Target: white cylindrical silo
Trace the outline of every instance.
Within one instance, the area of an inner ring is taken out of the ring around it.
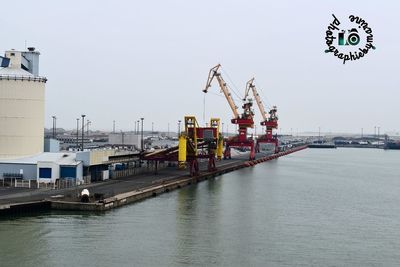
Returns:
[[[21,68],[21,63],[24,59],[21,52],[14,50],[6,52],[6,57],[10,59],[10,64],[7,68],[0,69],[0,159],[5,159],[16,158],[34,155],[43,152],[44,142],[44,110],[45,88],[46,78],[35,76]]]

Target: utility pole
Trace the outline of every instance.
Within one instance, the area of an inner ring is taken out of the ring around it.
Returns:
[[[142,153],[144,150],[144,146],[143,133],[143,124],[144,118],[141,118],[141,149]]]
[[[55,139],[56,139],[56,116],[52,116],[53,125],[52,129],[53,127],[52,132],[52,138]]]
[[[91,122],[89,119],[87,122],[87,137],[89,140],[89,126],[91,123]]]
[[[83,114],[81,115],[82,119],[82,141],[81,139],[82,143],[81,145],[82,147],[82,151],[84,151],[84,125],[85,127],[84,123],[84,119],[86,115]]]
[[[78,152],[79,150],[79,120],[81,119],[77,118],[76,121],[77,121],[77,125],[76,140],[76,146]]]
[[[321,136],[320,127],[318,127],[318,140],[320,141],[321,140],[320,137]]]

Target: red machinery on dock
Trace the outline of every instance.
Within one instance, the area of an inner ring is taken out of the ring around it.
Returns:
[[[185,116],[184,120],[185,124],[185,130],[179,139],[179,143],[178,160],[180,168],[186,168],[186,161],[189,165],[191,177],[199,174],[199,159],[208,159],[208,171],[212,171],[216,170],[216,166],[215,157],[217,156],[218,160],[222,158],[223,142],[222,136],[220,133],[220,120],[215,118],[210,119],[210,127],[200,127],[195,117],[193,116]]]
[[[230,121],[234,124],[238,125],[238,135],[227,139],[225,143],[224,159],[231,158],[231,147],[242,148],[250,148],[250,160],[255,159],[255,147],[253,139],[247,137],[248,132],[248,128],[254,128],[254,123],[253,118],[254,114],[251,108],[253,103],[250,101],[244,102],[242,107],[243,109],[243,113],[239,115],[237,108],[225,81],[223,79],[219,70],[221,66],[220,63],[214,67],[210,69],[206,85],[203,91],[206,94],[211,86],[211,82],[216,78],[221,89],[226,98],[231,109],[235,117]]]
[[[257,138],[256,147],[256,152],[260,152],[260,146],[263,144],[274,144],[275,147],[274,150],[275,153],[279,152],[279,142],[277,136],[273,134],[273,129],[277,129],[278,127],[277,107],[273,106],[268,113],[266,112],[263,104],[260,97],[254,84],[254,78],[253,78],[247,82],[244,100],[246,99],[248,95],[250,90],[252,90],[255,99],[261,113],[263,120],[259,124],[266,127],[266,135],[261,135]]]
[[[178,162],[179,169],[184,169],[189,165],[189,172],[190,176],[195,176],[199,175],[199,160],[204,159],[208,160],[207,171],[212,171],[216,170],[215,157],[222,159],[223,139],[220,133],[220,120],[216,118],[212,118],[210,121],[210,126],[204,127],[200,127],[195,117],[193,116],[185,116],[184,121],[185,129],[179,137],[179,142],[178,146],[173,147],[148,153],[142,158],[145,160],[154,161],[157,167],[158,162],[169,161],[173,161]]]

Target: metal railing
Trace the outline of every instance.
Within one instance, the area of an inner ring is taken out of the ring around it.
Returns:
[[[33,76],[17,75],[10,75],[0,74],[0,80],[7,80],[24,81],[42,82],[46,83],[48,78],[39,76],[35,77]]]

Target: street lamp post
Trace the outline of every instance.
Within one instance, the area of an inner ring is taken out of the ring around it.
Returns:
[[[53,123],[52,138],[55,139],[56,139],[56,118],[57,120],[56,116],[52,116],[53,122]]]
[[[115,120],[113,120],[113,133],[115,133]]]
[[[144,150],[144,146],[143,133],[143,124],[144,118],[141,118],[141,149],[142,153]]]
[[[79,150],[79,120],[81,119],[77,118],[76,121],[77,121],[77,125],[76,140],[76,146],[78,152]]]
[[[181,125],[181,120],[178,120],[178,139],[180,135],[180,130],[181,128],[180,123]]]
[[[82,119],[82,137],[81,148],[83,152],[84,150],[84,128],[85,124],[84,123],[84,119],[86,115],[83,114],[81,115]]]
[[[134,134],[136,134],[136,119],[135,121],[134,124],[135,122],[134,130]]]
[[[87,122],[87,137],[89,140],[89,126],[91,123],[91,122],[89,119]]]

